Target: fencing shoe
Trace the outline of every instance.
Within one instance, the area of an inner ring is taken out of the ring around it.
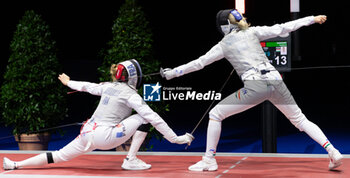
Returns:
[[[12,170],[17,169],[16,162],[14,162],[9,159],[5,157],[3,159],[3,169],[6,170]]]
[[[218,166],[215,158],[208,158],[204,156],[203,156],[201,161],[200,161],[193,165],[188,168],[191,171],[216,171],[218,168]]]
[[[126,170],[144,170],[152,168],[150,164],[147,164],[143,161],[135,157],[136,158],[131,159],[127,158],[125,158],[121,167]]]
[[[335,149],[333,150],[328,153],[330,160],[329,166],[329,170],[332,170],[340,166],[342,163],[343,156],[341,154],[337,149]]]

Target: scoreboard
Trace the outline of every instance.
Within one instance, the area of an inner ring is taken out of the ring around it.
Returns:
[[[280,37],[273,38],[263,41],[260,42],[261,45],[264,51],[266,56],[268,57],[269,61],[278,71],[283,72],[289,72],[291,69],[291,39],[290,34],[289,36],[284,38]]]

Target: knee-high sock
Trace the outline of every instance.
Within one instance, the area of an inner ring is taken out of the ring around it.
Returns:
[[[128,159],[132,159],[136,157],[136,155],[147,135],[147,132],[145,132],[137,130],[133,136],[132,141],[127,157]]]
[[[317,125],[306,119],[300,126],[303,131],[309,135],[309,136],[323,147],[325,148],[327,152],[329,152],[334,149],[333,145],[330,143],[325,135],[322,131]]]
[[[207,132],[207,140],[206,151],[205,156],[209,158],[214,158],[214,157],[216,153],[216,149],[220,138],[221,132],[221,121],[214,120],[210,119],[209,122]]]
[[[40,154],[35,156],[19,162],[16,162],[17,166],[17,167],[21,167],[36,166],[42,166],[48,164],[47,154],[46,153],[42,153]]]

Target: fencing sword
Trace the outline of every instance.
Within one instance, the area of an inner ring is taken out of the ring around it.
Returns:
[[[161,75],[161,72],[154,72],[156,73],[152,73],[144,75],[142,76],[145,77],[157,75]]]

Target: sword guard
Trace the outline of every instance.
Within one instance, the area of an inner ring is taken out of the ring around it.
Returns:
[[[164,77],[165,79],[164,70],[161,66],[160,71],[161,72],[159,72],[163,79]]]

